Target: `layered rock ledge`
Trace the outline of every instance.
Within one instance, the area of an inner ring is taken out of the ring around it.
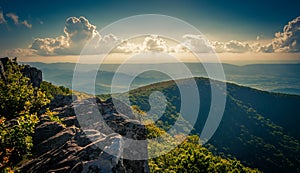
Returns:
[[[115,107],[111,99],[104,102],[98,99],[87,99],[72,101],[72,96],[60,96],[55,98],[50,105],[51,110],[57,112],[59,117],[63,119],[64,126],[59,123],[50,121],[49,117],[44,115],[36,129],[34,140],[34,154],[35,158],[23,163],[20,168],[22,172],[149,172],[148,163],[146,159],[142,160],[138,159],[127,159],[132,157],[139,158],[147,158],[147,143],[143,142],[146,138],[147,132],[145,126],[141,124],[137,117],[132,114],[129,107],[124,105],[121,112],[128,112],[127,115],[118,112]],[[138,141],[139,145],[134,147],[134,143],[128,143],[128,140]]]

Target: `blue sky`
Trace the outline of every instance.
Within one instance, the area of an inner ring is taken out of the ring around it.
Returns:
[[[2,12],[5,22],[0,23],[0,38],[1,36],[0,49],[1,52],[16,48],[27,48],[31,45],[35,38],[57,37],[64,34],[64,28],[67,17],[77,17],[84,16],[88,21],[99,29],[117,20],[134,15],[143,14],[162,14],[172,16],[183,20],[195,26],[205,35],[211,40],[216,41],[227,42],[231,40],[246,41],[255,41],[258,35],[261,40],[271,40],[276,32],[282,32],[284,26],[291,21],[300,15],[300,1],[296,0],[275,1],[267,1],[253,0],[249,1],[231,0],[225,1],[217,0],[213,1],[209,0],[171,0],[154,0],[150,1],[132,0],[124,1],[118,0],[106,1],[96,0],[92,1],[50,0],[41,1],[33,0],[0,0],[0,12]],[[12,20],[11,13],[18,16],[18,23]],[[25,20],[28,25],[24,24]]]

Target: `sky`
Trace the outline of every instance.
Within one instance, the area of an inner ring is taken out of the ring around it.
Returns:
[[[217,0],[213,1],[207,0],[155,0],[151,1],[135,0],[121,0],[103,1],[99,0],[83,1],[73,1],[67,0],[63,1],[53,0],[49,1],[25,0],[0,0],[0,56],[17,56],[29,61],[72,61],[72,56],[77,56],[90,38],[97,38],[105,44],[111,41],[123,43],[124,40],[113,35],[102,35],[98,31],[110,24],[125,17],[144,14],[162,14],[178,18],[196,27],[209,41],[208,45],[203,42],[203,38],[196,35],[181,35],[185,39],[182,44],[170,46],[163,37],[150,36],[139,42],[141,43],[127,41],[116,49],[117,53],[146,51],[158,51],[184,53],[183,46],[210,46],[218,53],[220,57],[228,61],[262,61],[280,61],[300,62],[300,23],[300,1],[296,0],[274,1],[253,0],[249,1],[231,0],[225,1]]]

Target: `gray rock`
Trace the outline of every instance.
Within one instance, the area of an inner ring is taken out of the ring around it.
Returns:
[[[116,172],[120,173],[133,172],[149,172],[148,160],[129,160],[123,158],[127,155],[141,154],[140,152],[147,154],[147,143],[135,147],[135,151],[130,150],[131,144],[123,141],[129,139],[134,139],[138,140],[146,139],[146,128],[138,120],[128,118],[133,117],[118,113],[114,105],[107,101],[105,109],[115,111],[102,111],[104,108],[93,99],[78,100],[72,103],[70,97],[58,96],[60,101],[52,104],[52,109],[58,111],[58,116],[62,117],[67,125],[63,126],[56,122],[51,122],[47,116],[44,115],[39,125],[37,126],[34,138],[34,158],[22,164],[20,168],[21,172],[110,172]],[[74,111],[74,108],[79,109],[79,111]],[[106,114],[101,114],[101,112]]]
[[[34,67],[28,66],[30,65],[25,65],[24,69],[21,70],[22,74],[30,79],[30,83],[31,83],[33,87],[40,87],[42,80],[42,71]]]
[[[24,76],[29,78],[31,83],[33,87],[40,87],[40,85],[42,81],[42,71],[34,67],[28,66],[30,65],[25,65],[24,69],[21,71]],[[3,58],[0,58],[0,77],[4,80],[6,80],[5,74],[7,62],[11,61],[12,62],[17,63],[17,59],[15,58],[12,60],[11,60],[7,57]]]

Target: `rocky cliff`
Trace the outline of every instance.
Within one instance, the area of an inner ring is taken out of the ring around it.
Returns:
[[[74,95],[67,96],[63,95],[56,95],[55,97],[47,107],[61,118],[62,122],[53,121],[47,114],[41,115],[39,124],[36,127],[33,139],[32,157],[28,160],[20,164],[19,168],[20,172],[117,172],[149,172],[147,157],[147,145],[146,140],[147,132],[145,127],[132,112],[130,107],[124,104],[118,104],[118,110],[111,99],[102,102],[99,98],[79,99]],[[22,74],[30,79],[30,83],[35,87],[40,87],[42,80],[42,72],[35,68],[25,64],[21,70]],[[6,73],[8,73],[7,66],[9,62],[18,64],[16,58],[12,60],[5,58],[0,58],[0,77],[6,82]],[[19,123],[13,118],[9,123],[12,125]],[[45,113],[45,109],[39,111]]]
[[[41,70],[38,69],[34,67],[28,66],[30,65],[25,65],[21,72],[22,72],[24,76],[28,77],[30,79],[30,83],[31,83],[33,87],[39,87],[42,81],[42,74]],[[7,57],[3,58],[0,58],[0,77],[4,79],[5,81],[5,75],[4,75],[6,70],[6,66],[9,61],[9,58]],[[11,61],[15,63],[17,62],[17,59],[15,58]]]
[[[59,123],[50,121],[47,115],[42,116],[41,121],[37,127],[34,138],[34,158],[21,165],[21,172],[149,172],[149,169],[147,160],[136,160],[126,159],[126,154],[134,154],[132,150],[128,149],[124,141],[125,137],[136,140],[141,140],[146,139],[146,127],[140,124],[138,119],[132,114],[125,115],[117,111],[111,99],[102,102],[98,99],[85,99],[72,101],[72,96],[65,96],[59,95],[50,104],[50,110],[57,112],[59,117],[63,119],[65,126]],[[147,144],[144,144],[143,147],[137,148],[135,152],[147,154]],[[127,111],[129,108],[124,105],[122,112]]]
[[[22,72],[24,76],[28,77],[30,79],[30,83],[31,82],[33,87],[39,87],[42,81],[42,74],[41,70],[38,69],[34,67],[28,66],[30,65],[25,65],[24,69],[22,69],[22,71],[20,72]]]

